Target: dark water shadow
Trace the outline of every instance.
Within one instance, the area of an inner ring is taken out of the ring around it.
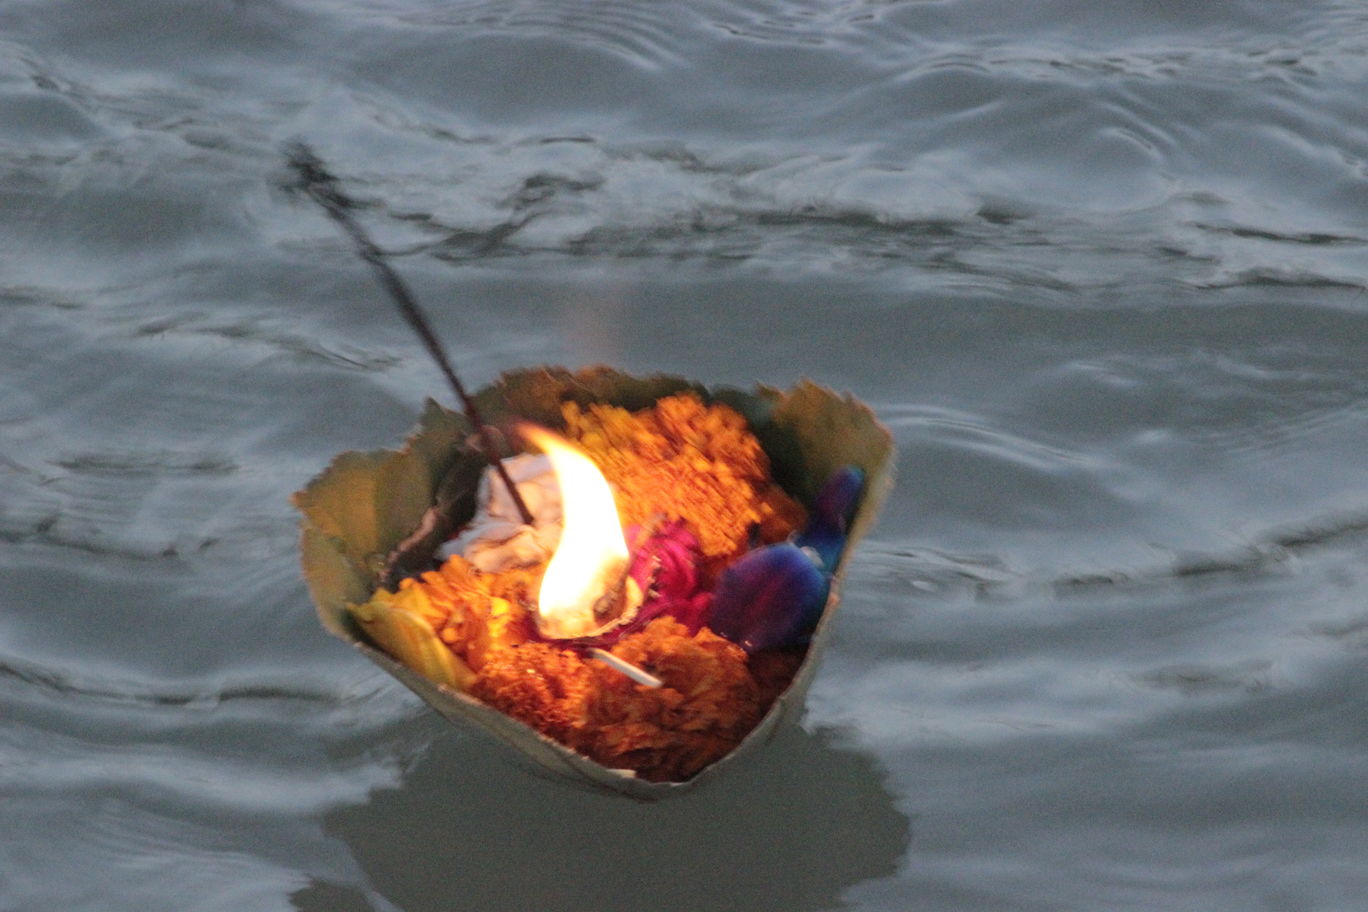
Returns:
[[[304,912],[376,912],[376,907],[372,905],[362,892],[354,888],[314,879],[306,886],[292,893],[290,898],[295,908]]]
[[[872,758],[836,745],[833,733],[789,727],[759,757],[696,792],[654,804],[590,793],[529,774],[480,742],[441,734],[399,788],[376,791],[368,804],[335,810],[325,818],[326,831],[347,843],[374,891],[407,912],[463,910],[591,909],[601,912],[681,909],[816,910],[837,906],[841,892],[859,883],[895,873],[910,844],[909,819],[897,809]],[[300,912],[321,912],[338,898],[305,888],[291,897]]]

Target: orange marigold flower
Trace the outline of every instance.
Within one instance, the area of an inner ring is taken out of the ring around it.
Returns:
[[[544,567],[520,568],[498,573],[484,573],[457,555],[453,555],[439,570],[423,574],[420,580],[405,580],[400,586],[421,585],[427,593],[433,608],[443,613],[434,625],[439,637],[474,670],[479,671],[493,653],[524,643],[533,635],[534,622],[527,606],[533,603]]]
[[[545,565],[487,574],[455,555],[438,570],[401,582],[401,588],[420,587],[423,618],[472,675],[471,695],[608,767],[634,769],[643,779],[682,781],[729,753],[749,733],[794,675],[801,655],[763,652],[749,658],[741,648],[704,627],[695,634],[673,617],[661,616],[614,644],[611,652],[661,678],[661,688],[647,688],[576,649],[538,639],[533,608]],[[614,487],[623,525],[650,526],[662,518],[683,520],[700,541],[706,578],[748,549],[756,528],[764,541],[782,540],[805,522],[804,509],[769,479],[769,460],[741,415],[725,405],[707,405],[694,393],[681,393],[635,414],[614,406],[565,404],[566,434],[588,452]]]
[[[592,688],[592,677],[582,658],[572,651],[541,642],[529,642],[491,653],[472,686],[471,693],[480,700],[549,736],[571,745],[576,739],[572,736],[583,728],[584,705]]]
[[[611,768],[629,768],[650,780],[675,781],[687,778],[731,751],[762,716],[762,690],[748,671],[746,654],[738,647],[705,629],[694,635],[672,618],[659,618],[613,646],[613,653],[655,673],[665,682],[658,690],[638,685],[615,670],[550,643],[530,642],[493,653],[481,669],[471,691],[474,696]]]
[[[643,778],[667,780],[685,779],[732,750],[761,717],[760,690],[748,672],[745,651],[705,629],[691,636],[685,626],[671,618],[661,617],[615,644],[612,653],[660,677],[664,685],[656,690],[636,685],[610,669],[595,669],[598,686],[590,690],[585,726],[573,745],[606,766],[634,768]]]
[[[805,522],[804,508],[770,480],[769,460],[741,414],[722,404],[705,404],[696,393],[682,393],[659,400],[654,407],[634,414],[617,406],[592,405],[585,409],[571,402],[563,406],[567,434],[586,450],[618,492],[618,506],[625,524],[646,524],[659,516],[684,520],[698,539],[711,574],[750,548],[752,529],[758,529],[763,542],[782,541]]]

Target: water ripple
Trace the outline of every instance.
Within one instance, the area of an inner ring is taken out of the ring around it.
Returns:
[[[1268,660],[1251,660],[1227,666],[1199,665],[1170,665],[1134,675],[1134,680],[1141,685],[1162,690],[1175,690],[1185,695],[1218,694],[1233,691],[1241,691],[1252,694],[1268,689],[1271,685],[1272,662]]]
[[[425,30],[450,30],[460,34],[503,35],[521,38],[546,38],[610,52],[648,69],[659,69],[675,63],[681,58],[680,10],[615,0],[568,6],[551,0],[513,0],[509,3],[486,0],[459,0],[449,3],[396,3],[387,8],[368,2],[355,10],[362,19],[371,23]]]
[[[1248,537],[1245,542],[1226,551],[1173,553],[1171,560],[1155,565],[1082,570],[1024,570],[995,555],[945,552],[937,549],[872,542],[862,551],[856,572],[892,587],[930,593],[941,593],[967,589],[983,595],[1018,596],[1029,590],[1083,590],[1099,587],[1121,586],[1131,588],[1168,585],[1174,581],[1227,576],[1254,576],[1295,571],[1301,558],[1321,550],[1336,548],[1360,549],[1368,538],[1368,510],[1323,516],[1303,523],[1288,524]]]
[[[133,452],[108,451],[81,453],[59,458],[53,464],[60,468],[73,472],[128,477],[159,475],[229,475],[238,471],[240,466],[227,458],[211,455],[180,454],[170,451],[150,452]]]
[[[290,356],[312,359],[336,368],[368,372],[384,371],[400,363],[400,359],[394,355],[376,352],[357,346],[324,343],[318,339],[271,326],[271,322],[258,319],[232,323],[217,322],[216,318],[201,314],[181,314],[170,317],[160,317],[144,320],[131,331],[134,338],[207,338],[223,342],[235,347],[262,347]]]
[[[0,5],[0,244],[0,577],[0,755],[0,908],[453,908],[564,894],[607,909],[630,906],[632,877],[658,884],[649,905],[688,910],[737,884],[690,873],[727,869],[725,853],[686,842],[734,805],[718,844],[761,859],[736,867],[757,907],[781,884],[795,912],[844,903],[854,908],[1340,908],[1365,895],[1363,806],[1367,524],[1365,376],[1368,8],[1355,0],[1228,4],[877,0],[598,0],[343,0],[339,3],[34,0]],[[317,627],[299,572],[289,494],[337,452],[395,443],[435,378],[334,225],[280,189],[282,143],[308,138],[363,204],[358,213],[431,309],[462,371],[479,384],[513,363],[598,360],[745,385],[809,375],[871,401],[899,439],[899,484],[845,582],[843,613],[809,703],[808,729],[842,726],[841,746],[798,732],[750,772],[649,815],[522,777]],[[629,875],[596,879],[594,851],[564,850],[581,818],[641,856]],[[524,896],[504,890],[548,805],[564,805],[568,842],[541,854]],[[833,821],[889,823],[873,866],[836,857],[823,842]],[[862,783],[855,802],[807,801],[825,780]]]
[[[304,688],[293,682],[272,683],[264,680],[251,680],[239,684],[157,689],[138,681],[89,676],[0,654],[0,676],[59,698],[152,708],[182,709],[198,712],[213,712],[226,703],[239,702],[256,704],[311,703],[334,706],[366,698],[355,694],[345,696],[322,687]],[[374,694],[385,688],[384,682],[377,682]],[[269,712],[286,712],[281,709]]]
[[[1008,290],[1022,286],[1067,293],[1100,275],[1115,275],[1113,288],[1125,290],[1159,263],[1194,289],[1271,286],[1359,291],[1363,283],[1354,263],[1365,241],[1351,232],[1311,226],[1251,227],[1234,203],[1178,185],[1134,184],[1139,195],[1117,204],[1145,204],[1121,216],[1104,204],[1099,217],[1062,216],[1027,202],[1003,186],[968,194],[951,189],[933,155],[894,166],[864,152],[765,158],[719,146],[616,146],[593,136],[535,135],[451,139],[456,157],[448,166],[461,174],[459,193],[411,173],[377,184],[355,175],[394,230],[396,254],[426,254],[444,261],[476,265],[527,256],[753,262],[787,261],[805,268],[920,273],[943,284]],[[1096,125],[1098,150],[1111,149],[1128,182],[1137,174],[1121,145],[1150,148],[1146,155],[1168,158],[1179,140],[1154,133],[1141,116],[1118,109],[1116,116]],[[1068,249],[1072,255],[1042,269],[1038,251]],[[401,126],[419,135],[436,128],[420,119]],[[1141,225],[1151,230],[1153,243],[1137,246],[1133,238]],[[1271,243],[1298,249],[1294,259],[1263,249]]]

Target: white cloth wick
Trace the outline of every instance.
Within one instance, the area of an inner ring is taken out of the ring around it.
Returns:
[[[509,492],[492,468],[486,468],[479,483],[476,512],[472,520],[460,533],[437,550],[442,559],[458,553],[483,572],[497,572],[518,566],[530,566],[547,561],[554,552],[561,536],[562,520],[560,492],[549,457],[542,454],[521,454],[504,460],[503,464],[533,516],[532,526],[524,524]]]

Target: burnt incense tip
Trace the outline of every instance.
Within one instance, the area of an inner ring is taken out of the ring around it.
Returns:
[[[300,139],[285,144],[284,148],[287,164],[295,174],[296,180],[290,189],[310,195],[324,205],[345,209],[353,208],[354,203],[341,191],[337,177],[329,171],[321,159],[308,144]]]
[[[284,143],[283,150],[290,165],[301,172],[310,171],[316,171],[326,174],[321,161],[308,144],[302,140],[295,139]]]
[[[310,183],[322,183],[335,182],[336,178],[326,169],[322,161],[308,144],[299,139],[284,144],[283,149],[288,165],[294,170],[301,180]]]

